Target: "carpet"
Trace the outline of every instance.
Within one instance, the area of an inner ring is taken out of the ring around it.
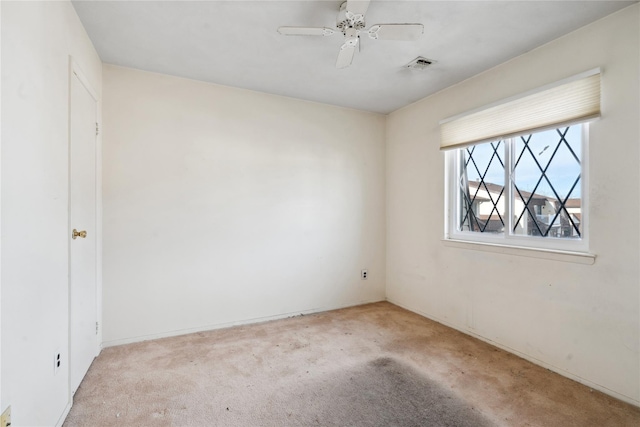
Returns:
[[[278,390],[267,399],[269,410],[262,414],[262,422],[266,425],[281,425],[283,419],[287,419],[287,425],[310,426],[379,426],[418,427],[422,426],[445,427],[481,427],[492,425],[468,403],[462,400],[446,388],[424,376],[417,370],[406,364],[389,357],[376,359],[364,365],[335,372],[302,382],[292,389]]]
[[[640,425],[640,409],[605,395],[469,336],[388,303],[383,302],[316,314],[107,348],[97,357],[75,395],[73,406],[65,422],[64,427],[138,426],[252,426],[457,426],[506,426],[619,427]]]

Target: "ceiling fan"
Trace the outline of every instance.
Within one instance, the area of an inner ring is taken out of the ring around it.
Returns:
[[[330,36],[338,32],[342,33],[344,37],[344,43],[340,49],[336,64],[336,68],[345,68],[351,65],[356,49],[360,47],[360,33],[367,33],[372,40],[417,40],[422,34],[424,28],[422,24],[376,24],[365,30],[365,15],[371,0],[348,0],[341,4],[337,18],[336,29],[325,27],[296,27],[284,26],[277,29],[279,33],[285,35],[310,36]]]

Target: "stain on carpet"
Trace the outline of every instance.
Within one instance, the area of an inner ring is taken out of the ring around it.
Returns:
[[[374,360],[364,365],[347,370],[328,374],[300,383],[298,387],[288,391],[283,390],[270,398],[272,404],[264,406],[274,408],[276,413],[284,410],[292,425],[353,426],[432,426],[480,427],[493,425],[481,413],[446,388],[424,376],[410,366],[389,357],[382,357]],[[269,424],[270,414],[263,414],[265,423]],[[277,418],[282,419],[282,413]]]

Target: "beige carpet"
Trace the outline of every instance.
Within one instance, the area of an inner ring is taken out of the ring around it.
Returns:
[[[352,308],[258,324],[108,348],[96,359],[76,394],[65,426],[475,426],[640,426],[640,409],[616,400],[489,345],[388,303],[378,303]]]

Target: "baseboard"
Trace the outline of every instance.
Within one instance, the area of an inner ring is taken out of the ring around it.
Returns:
[[[229,327],[253,324],[282,319],[299,315],[305,315],[335,310],[386,301],[382,298],[369,301],[363,301],[351,304],[336,306],[325,307],[295,311],[268,316],[239,320],[207,325],[199,327],[182,329],[153,334],[139,336],[102,342],[100,347],[105,348],[110,347],[157,339],[183,335],[200,332],[204,332],[219,329],[229,328]]]
[[[64,410],[59,419],[55,425],[57,427],[62,427],[62,426],[68,415],[72,406],[72,399],[67,405]]]
[[[563,376],[594,389],[602,392],[617,399],[640,408],[640,401],[620,393],[581,377],[563,369],[538,359],[502,344],[477,334],[472,331],[460,327],[445,320],[436,317],[398,302],[393,299],[387,297],[387,301],[393,304],[424,317],[468,335],[506,351]]]

